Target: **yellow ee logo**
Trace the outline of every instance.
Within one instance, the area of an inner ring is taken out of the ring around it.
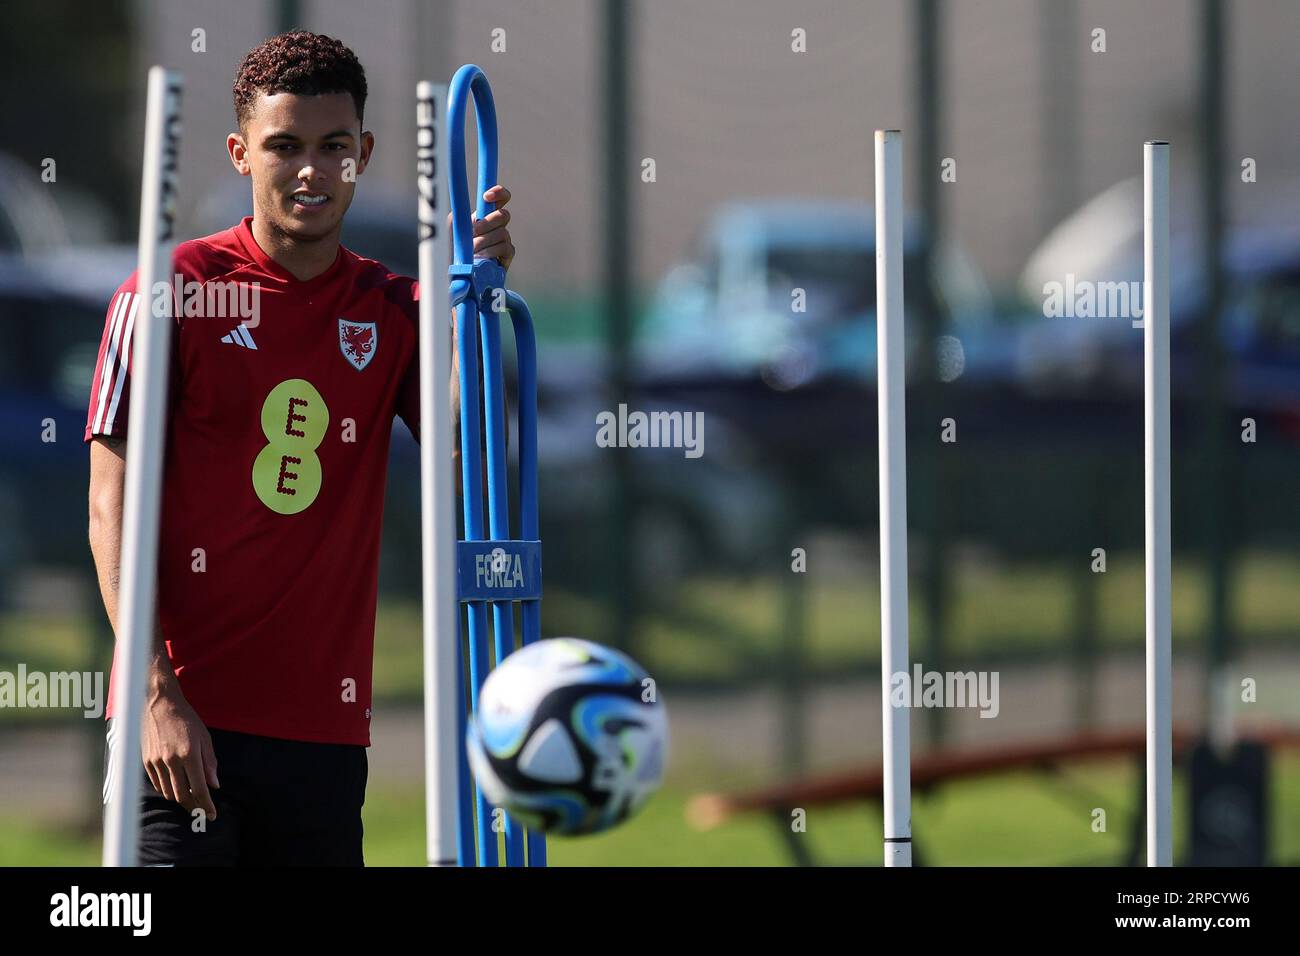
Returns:
[[[317,389],[304,379],[293,379],[282,382],[273,388],[264,401],[261,413],[261,428],[269,443],[256,456],[252,471],[253,486],[259,498],[270,510],[287,515],[300,513],[313,503],[322,487],[322,469],[315,451],[323,439],[329,420],[328,408]]]

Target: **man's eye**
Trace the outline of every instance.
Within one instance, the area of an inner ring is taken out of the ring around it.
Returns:
[[[343,144],[337,143],[330,143],[332,144],[327,144],[327,148],[333,150],[341,150],[345,148]]]

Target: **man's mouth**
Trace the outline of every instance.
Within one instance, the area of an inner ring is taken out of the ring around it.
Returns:
[[[301,205],[307,208],[320,206],[328,202],[330,197],[326,194],[313,192],[302,190],[292,194],[292,198],[295,204]]]

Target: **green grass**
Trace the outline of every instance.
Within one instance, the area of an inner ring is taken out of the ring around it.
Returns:
[[[727,683],[744,674],[772,675],[782,652],[783,581],[771,576],[749,578],[696,576],[647,602],[634,650],[649,669],[676,677]],[[1061,564],[1006,564],[971,558],[954,563],[947,652],[951,661],[1069,654],[1071,647],[1073,583]],[[832,576],[810,576],[805,580],[807,614],[801,653],[804,667],[821,673],[874,667],[877,657],[878,592],[872,575],[840,570]],[[1292,639],[1300,630],[1300,557],[1283,553],[1253,552],[1242,557],[1233,602],[1236,632],[1252,646]],[[89,622],[65,614],[0,614],[0,670],[14,670],[21,660],[32,670],[87,670],[95,665],[96,637]],[[387,599],[378,606],[373,690],[377,700],[418,699],[422,691],[420,608],[416,599]],[[1099,641],[1102,649],[1140,649],[1143,638],[1143,582],[1141,555],[1111,555],[1107,573],[1096,576]],[[1197,650],[1203,639],[1207,607],[1204,569],[1196,560],[1181,558],[1173,583],[1174,647]],[[622,644],[602,635],[608,624],[599,603],[553,588],[543,603],[544,634],[577,634]],[[0,710],[0,722],[66,719],[66,712],[47,710]],[[925,618],[919,586],[912,589],[915,646],[926,647]]]
[[[1131,765],[1079,764],[1054,783],[1046,775],[1027,772],[968,781],[915,797],[913,819],[917,850],[927,865],[1026,865],[1119,864],[1125,853],[1137,782]],[[575,839],[553,839],[549,845],[550,863],[559,866],[787,865],[790,861],[772,819],[748,815],[703,833],[691,828],[685,821],[686,803],[695,790],[678,782],[661,791],[635,820],[607,834]],[[364,813],[366,860],[371,866],[418,866],[423,864],[423,797],[420,789],[376,786],[370,791]],[[876,805],[861,803],[838,808],[807,808],[805,839],[819,862],[835,865],[876,864],[880,857],[881,817]],[[95,865],[99,860],[98,834],[31,826],[14,818],[0,818],[0,865]],[[1274,763],[1272,794],[1273,861],[1291,864],[1300,858],[1300,757],[1289,756]],[[1175,785],[1175,854],[1181,855],[1186,824],[1185,794],[1180,776]],[[1107,832],[1092,832],[1093,810],[1099,807],[1107,811]]]
[[[25,821],[12,817],[0,818],[0,867],[31,866],[98,866],[101,861],[101,845],[99,832],[59,828],[45,823],[34,826]]]
[[[1046,776],[1027,772],[964,782],[915,798],[912,819],[918,849],[927,865],[966,866],[978,865],[1045,866],[1076,864],[1119,865],[1126,854],[1137,780],[1129,765],[1083,764],[1053,785]],[[677,786],[660,792],[637,819],[611,833],[576,839],[552,839],[547,847],[552,866],[789,865],[790,860],[773,818],[748,814],[701,834],[684,821],[689,792]],[[878,864],[882,818],[877,804],[859,803],[840,807],[807,808],[805,839],[818,862],[830,865]],[[419,854],[385,828],[422,811],[419,793],[407,795],[408,806],[395,813],[403,798],[386,793],[367,808],[368,858],[371,865],[419,864]],[[1289,758],[1277,766],[1273,786],[1276,861],[1300,860],[1300,759]],[[1175,784],[1175,854],[1184,852],[1185,794],[1180,775]],[[1107,812],[1106,832],[1092,832],[1093,810],[1099,807]]]
[[[780,583],[770,578],[739,580],[696,576],[657,601],[640,637],[647,667],[666,662],[676,672],[724,679],[738,660],[771,661],[780,653],[782,612]],[[979,559],[954,564],[946,650],[953,659],[1069,653],[1073,639],[1073,582],[1060,564],[998,564]],[[803,656],[806,666],[827,672],[846,662],[875,666],[880,601],[873,577],[864,584],[859,576],[838,576],[829,582],[809,578]],[[1238,570],[1234,625],[1245,640],[1264,643],[1293,638],[1300,629],[1300,607],[1294,599],[1300,584],[1300,556],[1258,553],[1245,556]],[[1144,632],[1144,582],[1140,555],[1112,555],[1105,574],[1096,575],[1099,643],[1102,649],[1140,649]],[[1183,559],[1173,580],[1174,646],[1199,649],[1204,636],[1208,593],[1203,566],[1191,559]],[[912,588],[911,618],[916,624],[914,642],[924,648],[926,619],[920,587]]]
[[[92,665],[95,637],[89,622],[84,617],[58,612],[10,612],[0,616],[0,669],[14,671],[18,661],[25,662],[29,671],[72,670],[84,670]]]
[[[553,866],[663,866],[724,864],[733,865],[783,865],[782,848],[770,833],[771,827],[764,819],[742,821],[709,834],[698,834],[688,829],[683,816],[688,793],[679,789],[668,789],[658,794],[631,823],[607,833],[581,838],[554,838],[548,842],[548,863]],[[369,866],[423,865],[423,793],[418,790],[385,790],[369,796],[365,810],[366,858]]]

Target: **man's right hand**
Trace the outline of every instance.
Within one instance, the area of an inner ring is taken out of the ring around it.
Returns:
[[[218,788],[217,763],[210,734],[174,680],[150,691],[142,723],[142,753],[146,772],[156,791],[190,811],[200,807],[210,821],[217,818],[217,812],[208,787]]]

